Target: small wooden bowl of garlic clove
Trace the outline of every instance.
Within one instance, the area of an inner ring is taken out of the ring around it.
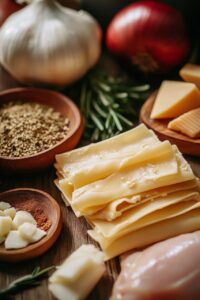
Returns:
[[[51,90],[34,88],[13,88],[0,93],[0,119],[5,121],[4,130],[3,134],[1,133],[0,167],[2,174],[24,173],[42,170],[53,164],[56,154],[64,152],[73,149],[78,143],[81,137],[83,130],[83,121],[82,116],[77,106],[66,96],[60,93]],[[13,119],[11,114],[10,120],[6,123],[5,116],[8,112],[13,115],[12,109],[14,112],[15,117],[20,112],[19,101],[23,105],[27,105],[29,110],[28,112],[24,109],[24,114],[20,113],[26,121],[25,126],[22,120],[18,121],[17,118]],[[35,113],[36,114],[40,113],[41,128],[38,127],[38,122],[34,122],[34,118],[30,112],[30,108],[35,105],[36,106],[40,106]],[[53,141],[55,143],[47,146],[48,140],[44,133],[43,123],[45,123],[45,115],[50,118],[46,124],[46,130]],[[60,132],[53,132],[54,128],[50,122],[50,121],[62,130],[63,128],[63,136],[55,142],[56,138]],[[65,130],[62,124],[58,124],[59,118],[66,118],[68,128]],[[7,152],[6,146],[13,151],[13,146],[14,148],[15,154],[7,154]],[[21,154],[20,149],[24,150],[24,145],[27,144],[27,152]],[[53,110],[53,117],[49,115],[48,110]],[[7,112],[3,115],[2,111],[6,106]],[[34,145],[36,152],[30,152],[30,151]],[[13,144],[13,136],[18,143]],[[43,130],[39,136],[39,139],[37,136],[39,131]],[[10,121],[17,123],[10,126]],[[12,137],[11,132],[15,130]],[[30,126],[30,131],[26,133]],[[13,104],[14,107],[9,107]],[[2,121],[0,126],[3,126]],[[10,137],[10,143],[8,146],[9,140]],[[41,111],[42,108],[45,112]]]
[[[40,190],[27,188],[20,188],[2,192],[0,195],[0,203],[8,204],[16,210],[16,212],[28,212],[36,220],[37,226],[40,230],[47,232],[40,240],[34,243],[30,243],[25,247],[17,249],[6,249],[4,243],[1,243],[0,248],[0,261],[12,262],[19,261],[27,260],[38,256],[42,254],[48,250],[55,242],[60,234],[62,227],[62,220],[60,208],[56,200],[46,193]]]

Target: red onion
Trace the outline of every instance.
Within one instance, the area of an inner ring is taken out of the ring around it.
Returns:
[[[139,1],[128,6],[119,12],[112,20],[108,28],[106,36],[106,43],[109,50],[115,54],[127,57],[142,71],[146,73],[164,73],[169,71],[183,62],[189,53],[190,45],[186,26],[183,17],[177,10],[166,4],[155,1]]]
[[[0,26],[1,26],[8,16],[22,8],[23,6],[18,4],[13,0],[0,0]]]

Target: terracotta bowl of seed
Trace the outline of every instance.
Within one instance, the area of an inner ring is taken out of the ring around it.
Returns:
[[[51,90],[32,88],[17,88],[4,91],[0,93],[0,174],[26,173],[31,172],[40,171],[48,167],[53,164],[56,154],[70,150],[76,147],[81,137],[83,130],[83,120],[80,112],[77,106],[66,96],[60,93]]]

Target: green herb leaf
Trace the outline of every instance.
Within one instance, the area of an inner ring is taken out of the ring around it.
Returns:
[[[150,86],[147,84],[137,85],[139,84],[129,83],[125,82],[122,78],[116,78],[109,76],[99,69],[94,69],[86,75],[78,84],[69,91],[72,98],[78,99],[77,100],[84,117],[85,125],[84,136],[88,141],[88,137],[92,141],[99,141],[113,136],[131,128],[137,120],[141,104],[143,103],[148,96],[150,91]]]
[[[0,299],[5,299],[5,296],[16,293],[28,288],[37,286],[40,284],[40,280],[46,277],[47,276],[49,271],[55,268],[56,267],[52,266],[42,270],[41,271],[40,267],[36,267],[31,274],[26,275],[10,283],[6,288],[1,290],[0,293]]]

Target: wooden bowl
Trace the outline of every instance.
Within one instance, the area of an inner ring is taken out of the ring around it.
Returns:
[[[155,120],[150,118],[150,116],[152,109],[157,93],[158,92],[154,92],[147,100],[142,107],[140,113],[140,121],[147,125],[150,128],[154,130],[154,131],[158,136],[161,140],[169,140],[172,144],[176,144],[179,149],[182,153],[196,156],[200,156],[200,139],[193,139],[182,134],[169,129],[167,127],[168,124],[171,119],[157,119]]]
[[[62,221],[60,208],[58,204],[55,199],[48,194],[40,190],[27,188],[20,188],[7,191],[0,194],[0,201],[8,202],[12,206],[18,210],[22,210],[30,212],[33,215],[37,222],[38,227],[46,231],[47,235],[39,241],[35,243],[31,244],[24,248],[10,250],[6,250],[3,244],[0,245],[0,261],[5,261],[9,262],[20,261],[30,259],[38,256],[42,254],[48,250],[54,243],[58,237],[61,231],[62,225]]]
[[[72,149],[77,145],[81,137],[83,130],[83,122],[81,114],[77,107],[69,98],[64,95],[54,91],[42,89],[32,88],[13,88],[0,93],[0,105],[7,102],[12,101],[19,101],[36,102],[47,105],[52,107],[63,115],[69,119],[69,131],[66,137],[60,142],[54,146],[46,150],[34,155],[23,157],[18,158],[14,157],[6,157],[0,156],[0,169],[5,173],[18,173],[31,172],[41,170],[46,168],[54,162],[55,155]]]

